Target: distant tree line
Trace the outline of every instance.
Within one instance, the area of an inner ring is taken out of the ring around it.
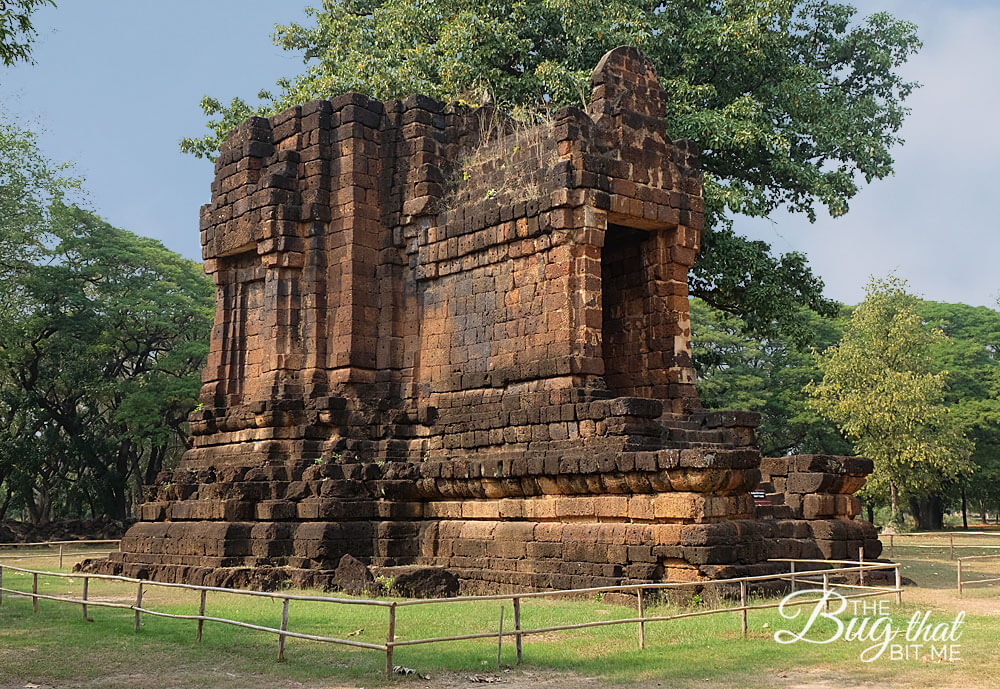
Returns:
[[[804,309],[799,315],[801,340],[785,336],[759,337],[741,321],[692,299],[693,354],[703,404],[712,409],[744,408],[762,413],[758,437],[763,455],[799,453],[860,454],[875,459],[876,471],[861,494],[870,518],[882,507],[889,509],[886,521],[904,522],[905,512],[919,528],[942,528],[945,510],[959,510],[967,523],[969,513],[985,522],[988,512],[1000,516],[1000,312],[991,308],[920,300],[907,292],[905,283],[892,277],[870,283],[866,300],[856,308],[842,307],[839,316],[826,318]]]

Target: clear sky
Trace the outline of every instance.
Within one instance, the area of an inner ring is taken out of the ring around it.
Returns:
[[[50,159],[73,162],[86,180],[90,205],[114,225],[161,239],[168,247],[190,258],[199,258],[198,208],[209,200],[212,163],[179,153],[178,140],[207,132],[198,103],[205,93],[223,100],[236,96],[252,97],[260,89],[302,70],[301,58],[271,45],[272,24],[306,20],[301,10],[308,0],[58,0],[59,8],[39,10],[35,19],[41,34],[33,54],[37,64],[0,70],[0,109],[22,124],[41,132],[41,144]],[[884,9],[918,24],[925,48],[905,69],[905,77],[925,84],[910,100],[913,112],[902,133],[908,142],[896,152],[896,176],[864,188],[844,218],[821,217],[816,224],[780,213],[769,220],[738,220],[739,231],[771,242],[777,251],[802,250],[826,282],[828,295],[851,304],[860,300],[867,277],[895,270],[927,299],[994,305],[1000,292],[1000,229],[996,209],[1000,133],[996,124],[1000,105],[1000,3],[995,0],[854,0],[863,15]]]

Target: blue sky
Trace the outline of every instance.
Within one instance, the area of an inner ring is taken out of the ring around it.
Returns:
[[[209,200],[212,164],[178,152],[178,140],[205,132],[199,101],[205,93],[225,100],[237,95],[250,97],[279,78],[301,72],[302,60],[271,45],[272,24],[306,20],[300,2],[249,0],[61,0],[57,9],[43,9],[35,16],[40,35],[34,54],[37,64],[0,70],[0,109],[22,124],[40,131],[43,150],[52,159],[73,162],[86,181],[90,204],[112,224],[160,239],[169,247],[190,258],[199,258],[198,208]],[[905,77],[925,84],[909,101],[914,111],[903,130],[907,144],[896,152],[896,175],[862,190],[848,215],[836,220],[822,216],[816,224],[779,213],[769,220],[738,220],[739,231],[771,242],[777,251],[803,250],[816,271],[826,280],[828,295],[849,303],[860,300],[867,277],[895,270],[927,299],[995,305],[999,292],[1000,231],[995,205],[1000,139],[996,123],[1000,97],[995,76],[1000,72],[1000,1],[855,0],[863,15],[884,9],[917,23],[926,47],[905,69]]]

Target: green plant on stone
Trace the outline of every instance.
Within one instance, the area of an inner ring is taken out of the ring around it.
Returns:
[[[394,578],[386,575],[379,575],[374,578],[376,584],[378,584],[384,594],[386,595],[390,594],[394,586]]]

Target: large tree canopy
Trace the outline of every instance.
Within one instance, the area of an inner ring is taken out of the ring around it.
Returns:
[[[92,213],[70,204],[66,193],[75,183],[39,153],[30,134],[9,126],[0,129],[0,315],[0,519],[10,506],[39,523],[56,513],[66,516],[107,515],[125,519],[140,483],[149,483],[171,453],[186,441],[184,419],[197,400],[213,310],[213,288],[198,265],[167,250],[160,243],[108,225]]]
[[[383,100],[418,92],[452,102],[480,102],[486,96],[503,107],[525,106],[542,110],[587,100],[589,74],[603,53],[619,45],[636,45],[655,63],[670,100],[666,117],[673,137],[695,139],[703,148],[708,222],[703,251],[692,276],[692,292],[717,307],[741,316],[758,332],[792,327],[791,315],[799,304],[831,315],[836,307],[822,297],[822,285],[799,254],[773,257],[766,243],[748,241],[727,229],[734,215],[765,216],[781,207],[814,218],[821,207],[836,216],[846,212],[860,182],[883,178],[893,171],[892,151],[907,110],[903,104],[915,85],[902,79],[899,68],[920,46],[914,25],[882,12],[860,20],[852,6],[826,0],[350,0],[326,0],[319,10],[308,10],[315,24],[278,26],[274,38],[279,47],[303,53],[306,71],[279,83],[277,92],[261,91],[258,105],[236,98],[227,105],[207,96],[201,106],[211,118],[209,136],[181,141],[182,150],[211,158],[228,131],[251,114],[266,115],[306,101],[355,90]]]

